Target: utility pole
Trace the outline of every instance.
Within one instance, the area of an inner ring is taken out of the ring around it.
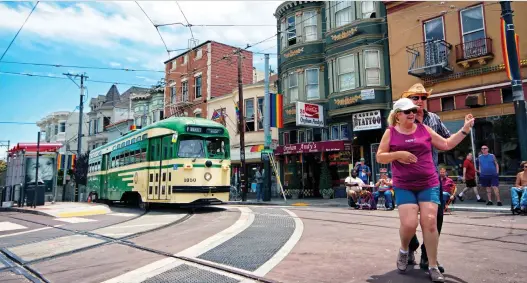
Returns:
[[[82,139],[83,113],[84,91],[84,80],[88,78],[85,73],[84,73],[80,75],[73,75],[69,73],[63,73],[71,79],[70,75],[71,76],[76,77],[81,77],[80,92],[79,117],[78,131],[77,150],[77,157],[75,158],[79,159],[81,155],[82,146]],[[79,185],[77,181],[76,183],[75,194],[74,201],[77,202],[78,200],[78,195]],[[76,85],[75,81],[71,80],[75,83]]]
[[[264,149],[269,151],[271,143],[270,117],[271,113],[270,104],[269,81],[269,54],[265,54],[264,83]],[[264,154],[264,170],[265,174],[264,176],[264,180],[263,201],[271,201],[271,178],[270,157],[266,154]]]
[[[65,201],[66,189],[66,180],[68,168],[68,157],[69,145],[69,141],[66,141],[65,150],[65,156],[64,154],[65,161],[63,171],[63,182],[62,195],[62,199],[63,203]]]
[[[34,208],[36,207],[37,195],[39,190],[38,187],[39,187],[38,182],[39,165],[40,145],[40,141],[41,133],[39,130],[37,137],[37,149],[36,153],[35,170],[35,185],[33,195],[33,199],[31,203],[30,207]],[[29,199],[28,202],[29,204]]]
[[[243,97],[242,72],[242,54],[241,49],[238,49],[238,60],[237,64],[238,70],[238,104],[240,117],[239,118],[239,122],[240,146],[240,159],[241,163],[240,176],[240,188],[242,192],[242,202],[247,200],[246,172],[245,153],[245,143],[244,139],[245,127],[245,123]]]
[[[520,146],[521,160],[527,160],[527,130],[527,115],[520,71],[519,60],[517,50],[515,28],[513,22],[513,12],[511,8],[511,1],[500,1],[501,9],[502,10],[501,15],[505,23],[505,38],[507,50],[507,58],[504,59],[508,61],[510,72],[511,84],[512,88],[517,129],[519,146]]]

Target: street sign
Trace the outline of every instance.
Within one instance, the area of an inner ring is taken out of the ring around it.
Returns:
[[[261,160],[264,161],[268,161],[269,159],[269,153],[265,152],[262,151],[261,154]]]
[[[274,153],[272,149],[264,149],[260,152],[263,154],[265,153],[266,154],[273,154]]]

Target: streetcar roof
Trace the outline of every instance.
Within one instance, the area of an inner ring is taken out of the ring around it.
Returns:
[[[137,137],[141,136],[149,130],[157,128],[163,128],[175,131],[179,134],[186,134],[186,126],[193,126],[208,127],[219,128],[223,129],[223,134],[214,136],[219,136],[229,138],[229,134],[227,129],[221,124],[214,121],[203,118],[195,117],[172,117],[157,122],[149,125],[143,128],[129,133],[117,139],[96,148],[90,153],[90,157],[95,157],[92,155],[98,155],[101,150],[108,148],[121,143],[133,137],[137,136]],[[212,136],[212,135],[203,134],[199,134],[191,133],[197,135]]]

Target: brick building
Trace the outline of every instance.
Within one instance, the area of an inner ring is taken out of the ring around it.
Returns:
[[[232,92],[233,88],[237,88],[237,55],[235,52],[237,48],[232,46],[213,41],[207,41],[192,49],[176,56],[165,62],[165,78],[166,82],[165,97],[165,109],[166,117],[175,116],[184,116],[207,117],[207,109],[206,102],[212,98],[221,96]],[[242,83],[250,83],[253,81],[253,54],[249,51],[242,50],[243,59],[242,64]]]

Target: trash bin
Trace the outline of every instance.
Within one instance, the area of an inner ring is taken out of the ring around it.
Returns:
[[[25,191],[26,198],[26,202],[27,206],[32,206],[33,204],[36,206],[44,205],[45,203],[45,187],[42,183],[37,186],[34,184],[28,184]]]

